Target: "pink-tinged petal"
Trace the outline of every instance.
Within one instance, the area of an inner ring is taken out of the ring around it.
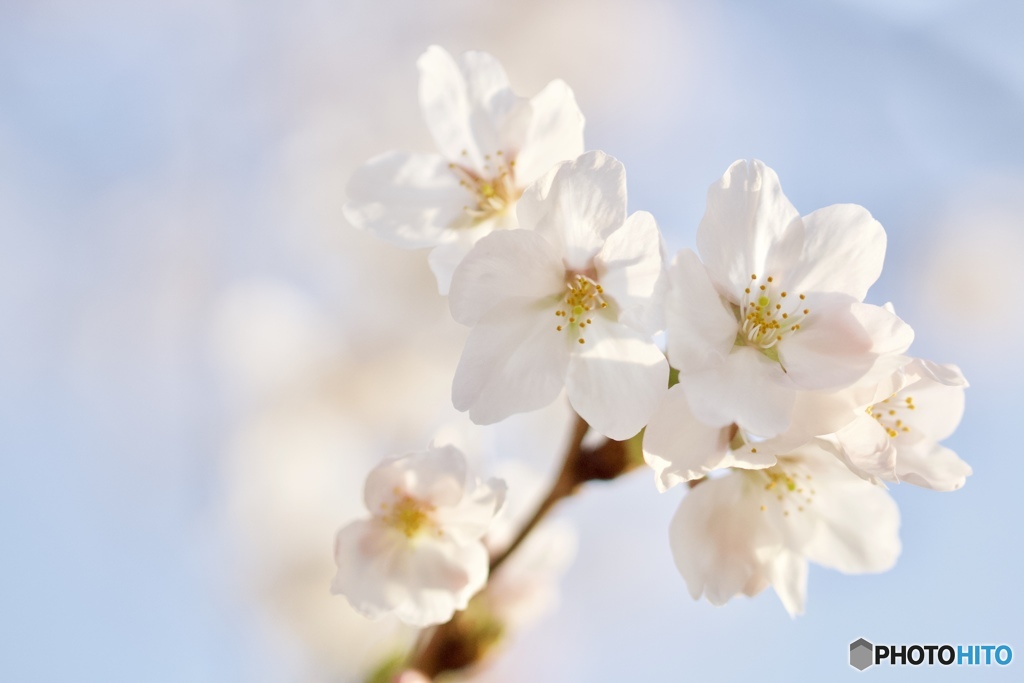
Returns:
[[[564,163],[526,189],[517,204],[517,216],[521,227],[536,230],[554,244],[568,268],[582,272],[588,271],[607,237],[615,230],[621,227],[626,217],[626,182],[625,169],[619,161],[601,152],[588,152],[572,162]]]
[[[605,319],[599,319],[582,332],[586,342],[575,349],[569,364],[566,386],[569,400],[575,411],[597,432],[612,439],[625,440],[637,434],[645,425],[667,389],[669,366],[663,354],[649,337],[633,329]]]
[[[817,533],[803,549],[803,554],[814,563],[848,573],[871,573],[885,571],[893,566],[900,552],[899,529],[899,512],[896,504],[884,488],[873,485],[857,477],[834,460],[824,458],[819,460],[814,471],[814,482],[817,493],[812,504],[806,507],[805,514],[814,514],[818,524]]]
[[[507,490],[504,480],[491,478],[488,482],[474,485],[457,505],[440,508],[434,516],[435,521],[444,529],[444,533],[453,539],[458,545],[467,545],[482,538],[488,530],[495,515],[504,503]]]
[[[645,461],[654,469],[656,486],[661,493],[677,484],[701,478],[721,466],[728,453],[729,437],[729,427],[711,427],[697,420],[693,414],[681,386],[677,384],[668,390],[645,429],[643,440],[643,450]]]
[[[455,271],[449,295],[449,303],[454,320],[465,325],[474,325],[493,307],[511,299],[550,299],[552,304],[566,291],[564,268],[557,254],[549,242],[534,232],[523,230],[495,232],[480,240]],[[552,333],[558,323],[552,309],[549,320]]]
[[[516,182],[522,188],[535,181],[558,163],[575,159],[585,151],[583,139],[584,119],[571,89],[561,79],[550,82],[540,93],[531,98],[532,117],[525,141],[516,158]]]
[[[783,433],[791,422],[795,391],[779,364],[750,347],[737,347],[721,365],[680,377],[680,383],[684,388],[695,416],[704,423],[724,425],[736,422],[744,431],[764,437],[771,437]]]
[[[609,236],[597,257],[595,263],[600,282],[605,292],[615,302],[619,322],[651,335],[663,329],[662,311],[664,294],[667,287],[661,236],[653,216],[646,212],[637,212],[628,217],[625,224]]]
[[[839,204],[820,209],[803,218],[804,230],[803,250],[799,259],[792,264],[786,275],[787,287],[798,292],[833,292],[844,293],[862,302],[868,290],[881,273],[886,249],[886,236],[883,227],[861,206],[850,204]]]
[[[563,332],[556,331],[558,320],[554,314],[554,307],[529,299],[509,299],[493,307],[481,317],[469,336],[455,373],[452,396],[455,409],[469,412],[470,417],[476,424],[492,424],[517,413],[531,411],[548,405],[557,397],[565,383],[572,340]]]
[[[371,513],[378,514],[384,505],[390,505],[397,499],[408,496],[425,503],[436,505],[454,505],[462,499],[467,470],[465,456],[456,448],[450,445],[411,453],[386,460],[374,468],[368,475],[364,489],[364,502]]]
[[[964,390],[959,387],[942,385],[929,379],[921,379],[896,394],[889,402],[899,407],[897,416],[910,430],[909,434],[923,436],[933,441],[941,441],[953,433],[961,421],[965,405]],[[913,410],[908,409],[907,398],[911,399]]]
[[[345,596],[355,610],[370,619],[376,619],[393,610],[404,596],[401,587],[392,586],[386,577],[377,574],[377,559],[383,555],[401,553],[404,536],[390,531],[385,525],[376,520],[359,520],[342,527],[336,534],[334,552],[337,571],[332,583],[331,592]]]
[[[897,461],[897,452],[885,428],[872,417],[862,414],[832,436],[826,437],[824,442],[833,445],[835,449],[829,448],[854,474],[872,483],[883,481],[894,481]]]
[[[797,553],[787,550],[780,550],[767,564],[767,572],[770,582],[783,605],[792,618],[803,614],[805,610],[808,572],[808,564],[806,559]]]
[[[767,263],[776,263],[781,266],[798,256],[803,234],[803,227],[798,213],[783,193],[776,173],[758,160],[748,162],[741,160],[731,165],[720,180],[709,188],[706,211],[700,223],[697,234],[698,250],[714,282],[721,292],[732,297],[739,297],[754,274],[763,277],[773,274],[764,272]]]
[[[394,615],[405,623],[419,627],[449,621],[456,610],[465,609],[471,597],[481,590],[486,582],[489,560],[486,549],[481,543],[473,543],[462,547],[450,541],[439,540],[414,545],[410,552],[410,557],[379,567],[384,574],[391,577],[400,585],[407,588],[407,597],[395,606]]]
[[[910,444],[901,444],[896,465],[896,474],[900,481],[936,491],[952,491],[961,488],[973,471],[969,465],[958,457],[954,451],[926,439],[922,439]]]
[[[437,245],[451,238],[450,227],[463,213],[462,207],[469,201],[470,196],[449,168],[447,161],[438,155],[389,152],[373,158],[356,170],[350,180],[346,189],[349,200],[344,207],[345,216],[353,226],[372,232],[380,238],[406,248],[414,248]]]
[[[667,352],[672,365],[684,373],[696,372],[724,363],[735,344],[739,327],[735,315],[727,302],[718,294],[705,268],[695,253],[688,249],[683,249],[678,254],[674,264],[668,269],[670,286],[667,311]]]
[[[766,522],[757,505],[747,497],[747,484],[744,477],[735,473],[719,478],[706,480],[687,493],[670,524],[669,539],[675,563],[693,598],[698,599],[703,593],[713,605],[722,605],[739,593],[753,594],[768,584],[766,560],[782,550],[780,534]]]
[[[802,389],[819,390],[833,390],[851,385],[870,370],[876,359],[876,342],[865,328],[856,308],[867,307],[847,295],[830,293],[809,294],[804,302],[810,312],[799,324],[801,329],[787,332],[777,345],[779,359],[791,380]],[[879,307],[870,307],[887,314]]]

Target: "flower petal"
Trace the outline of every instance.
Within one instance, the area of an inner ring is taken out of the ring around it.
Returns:
[[[904,406],[907,399],[912,399],[914,411],[900,410],[900,417],[914,435],[922,435],[933,441],[941,441],[953,433],[961,421],[965,405],[964,388],[957,386],[951,386],[937,382],[925,376],[901,390],[889,401],[895,405]]]
[[[480,318],[468,338],[454,377],[452,396],[455,409],[469,412],[470,417],[476,424],[492,424],[516,413],[530,411],[547,405],[555,399],[564,385],[569,361],[569,339],[566,334],[557,332],[554,308],[530,299],[509,299],[496,305]]]
[[[738,329],[736,318],[727,302],[723,300],[714,287],[706,269],[694,252],[683,248],[668,271],[670,286],[667,319],[668,334],[667,347],[668,356],[674,367],[685,373],[695,372],[724,363],[734,345]]]
[[[730,474],[720,478],[706,480],[687,493],[671,522],[669,530],[670,545],[676,565],[694,600],[704,594],[713,605],[721,605],[741,592],[751,595],[768,583],[765,559],[782,550],[781,539],[777,531],[768,525],[756,506],[745,499],[746,484],[742,475]]]
[[[669,368],[667,361],[662,353],[649,337],[633,329],[610,321],[600,320],[587,327],[584,336],[586,343],[575,349],[570,361],[566,383],[569,400],[575,411],[596,431],[612,439],[625,440],[637,434],[647,422],[667,388]]]
[[[655,471],[655,482],[659,491],[663,492],[675,485],[697,479],[720,467],[728,454],[729,432],[728,427],[711,427],[697,420],[691,410],[682,386],[677,384],[669,389],[647,425],[643,439],[643,451],[645,460]]]
[[[582,272],[588,271],[607,237],[615,230],[621,227],[626,217],[626,177],[623,165],[612,157],[598,151],[584,154],[572,162],[563,163],[525,190],[517,205],[517,216],[521,227],[536,230],[554,244],[568,268]]]
[[[364,489],[364,502],[370,513],[377,513],[383,504],[391,504],[397,497],[410,496],[423,502],[435,505],[454,505],[462,499],[467,472],[466,458],[455,446],[443,446],[422,451],[413,452],[383,461],[368,474]]]
[[[834,435],[825,437],[824,443],[835,446],[834,454],[856,475],[868,481],[876,484],[882,481],[894,481],[897,461],[897,452],[885,428],[871,417],[863,413]]]
[[[783,263],[798,255],[803,235],[803,227],[798,213],[783,193],[777,176],[774,171],[756,159],[750,162],[741,160],[732,164],[720,180],[709,188],[706,211],[700,223],[697,234],[698,250],[712,278],[721,293],[738,298],[748,284],[752,274],[766,276],[765,267],[769,262]],[[791,255],[784,258],[777,256],[776,251]]]
[[[345,217],[355,227],[373,232],[377,236],[400,246],[414,248],[439,244],[451,238],[449,227],[460,217],[469,196],[448,167],[448,162],[438,155],[389,152],[371,159],[355,171],[346,189],[349,200],[344,207]]]
[[[575,159],[585,151],[583,137],[584,119],[570,87],[561,80],[554,80],[530,100],[532,116],[525,140],[517,156],[515,169],[517,182],[521,187],[530,184],[558,163]]]
[[[500,479],[493,478],[485,483],[474,482],[470,490],[457,505],[439,508],[434,518],[447,535],[460,545],[467,545],[482,538],[489,528],[494,517],[504,502],[507,489],[505,482]]]
[[[773,588],[791,617],[795,617],[803,614],[805,610],[808,572],[808,564],[806,559],[798,553],[783,549],[776,553],[767,564],[767,573]]]
[[[896,474],[900,481],[922,487],[938,491],[952,491],[961,488],[973,471],[969,465],[958,457],[954,451],[926,439],[922,439],[912,444],[901,444],[896,465]]]
[[[724,425],[736,422],[744,431],[764,437],[771,437],[782,433],[790,425],[792,408],[795,400],[795,391],[779,364],[750,347],[736,347],[721,365],[681,377],[680,383],[684,388],[695,416],[704,423]]]
[[[449,296],[449,303],[454,319],[461,324],[474,325],[494,306],[513,298],[539,299],[551,297],[552,303],[565,291],[564,268],[557,254],[549,242],[537,233],[524,230],[494,232],[480,240],[455,271]],[[550,331],[554,332],[556,322],[552,312]]]
[[[664,295],[667,284],[664,275],[664,260],[661,236],[653,216],[646,212],[637,212],[628,217],[623,226],[610,234],[595,261],[600,283],[616,304],[619,322],[651,335],[655,334],[663,328],[662,313]]]
[[[485,157],[500,150],[512,152],[519,149],[529,124],[530,112],[529,101],[514,94],[509,86],[507,77],[499,62],[487,53],[473,52],[464,54],[457,63],[446,50],[432,45],[419,59],[420,78],[419,97],[425,120],[441,154],[447,159],[468,165],[478,172],[484,171]]]
[[[886,236],[883,228],[863,206],[850,204],[838,204],[823,208],[803,217],[804,235],[802,255],[786,275],[787,287],[798,292],[834,292],[845,293],[861,301],[881,273],[886,249]]]

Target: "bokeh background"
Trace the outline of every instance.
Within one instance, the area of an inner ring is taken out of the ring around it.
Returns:
[[[421,253],[400,251],[353,230],[342,217],[345,181],[355,166],[382,150],[431,148],[416,101],[416,57],[430,44],[490,51],[502,60],[518,93],[531,95],[556,76],[570,82],[587,117],[587,143],[625,161],[631,208],[653,211],[673,250],[692,244],[707,188],[735,158],[758,157],[777,169],[789,198],[805,213],[834,202],[863,203],[889,230],[886,269],[869,300],[893,303],[917,331],[914,354],[961,365],[972,383],[964,422],[948,443],[976,469],[965,489],[949,495],[896,486],[905,550],[894,571],[858,578],[813,568],[807,615],[791,621],[771,591],[718,608],[691,601],[672,563],[665,531],[682,492],[658,495],[647,472],[583,493],[556,514],[577,529],[579,553],[563,579],[559,609],[517,636],[480,681],[837,680],[858,676],[1013,680],[1024,663],[1024,591],[1021,587],[1023,314],[1019,303],[1024,265],[1024,4],[1010,0],[545,1],[165,0],[4,0],[0,8],[0,675],[3,681],[353,681],[410,636],[390,622],[368,625],[328,591],[333,530],[361,513],[361,478],[383,456],[422,446],[441,429],[469,440],[490,469],[521,458],[542,478],[553,466],[567,424],[564,405],[487,430],[470,428],[449,406],[450,380],[465,332],[451,322]],[[1009,643],[1017,655],[1008,669],[853,671],[846,663],[848,642],[863,636],[876,643]]]

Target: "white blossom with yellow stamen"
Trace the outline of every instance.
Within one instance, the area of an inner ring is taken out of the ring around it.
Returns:
[[[696,234],[700,258],[691,250],[682,249],[670,271],[671,292],[667,315],[669,360],[680,372],[680,382],[698,419],[717,426],[734,424],[768,438],[787,429],[798,390],[836,390],[850,385],[871,370],[881,356],[904,353],[912,340],[912,330],[888,309],[861,303],[881,271],[886,241],[884,230],[862,206],[833,205],[801,217],[783,194],[776,174],[757,160],[735,162],[709,191],[707,209]]]
[[[652,215],[640,211],[626,218],[626,177],[622,163],[601,152],[590,152],[559,166],[526,190],[517,208],[521,230],[495,232],[481,240],[454,273],[449,301],[454,320],[472,327],[453,381],[453,403],[479,424],[488,424],[550,404],[564,388],[575,411],[598,432],[613,439],[628,439],[644,426],[667,387],[668,364],[652,338],[661,328],[664,259],[660,235]]]
[[[408,624],[420,627],[448,621],[456,610],[464,609],[470,598],[487,583],[489,557],[482,540],[504,499],[505,483],[495,478],[483,484],[468,474],[465,456],[451,445],[405,455],[380,464],[367,477],[363,499],[373,517],[353,522],[339,529],[335,542],[336,575],[331,587],[334,593],[344,595],[356,610],[372,619],[391,613]]]
[[[953,433],[961,420],[964,408],[964,390],[969,384],[955,365],[941,365],[925,360],[908,358],[906,364],[878,387],[858,385],[832,396],[808,397],[806,412],[811,410],[810,403],[817,403],[815,410],[822,411],[828,403],[834,415],[841,406],[848,410],[849,418],[835,433],[821,437],[827,448],[833,452],[855,473],[871,482],[903,482],[939,491],[949,491],[961,488],[973,470],[955,452],[939,443]]]
[[[406,248],[435,247],[428,258],[442,294],[447,293],[454,268],[479,239],[495,229],[517,227],[514,207],[523,189],[560,161],[573,159],[584,151],[583,136],[584,119],[570,88],[560,80],[553,81],[532,99],[515,95],[500,62],[485,52],[466,52],[457,61],[441,47],[432,46],[419,58],[421,107],[439,154],[391,152],[374,157],[356,171],[348,184],[345,214],[350,223]]]
[[[721,477],[705,480],[687,493],[670,525],[670,542],[675,562],[694,600],[704,596],[713,604],[721,605],[740,593],[753,596],[771,584],[789,613],[794,616],[804,612],[808,561],[846,573],[882,572],[892,567],[900,552],[898,508],[886,491],[855,476],[829,453],[813,446],[806,446],[780,456],[774,466],[758,470],[734,470]]]

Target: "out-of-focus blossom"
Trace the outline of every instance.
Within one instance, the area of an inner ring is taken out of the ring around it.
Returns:
[[[671,271],[672,292],[668,312],[668,354],[696,416],[705,423],[719,425],[735,424],[767,438],[787,429],[797,390],[833,390],[848,386],[870,371],[880,356],[904,352],[912,340],[912,330],[888,309],[862,303],[864,296],[881,271],[886,242],[884,230],[862,206],[832,205],[801,218],[782,192],[776,173],[759,161],[738,161],[709,189],[707,209],[698,229],[697,242],[703,263],[692,250],[681,250]]]
[[[391,613],[410,625],[423,626],[448,621],[456,610],[464,609],[472,596],[486,583],[489,559],[481,539],[504,500],[505,484],[497,479],[482,483],[468,475],[465,456],[451,445],[402,456],[382,463],[368,475],[363,498],[373,517],[353,522],[340,529],[335,540],[335,558],[338,568],[331,591],[344,595],[355,609],[371,619]]]
[[[349,201],[344,210],[349,222],[403,247],[434,247],[429,259],[442,294],[447,292],[453,270],[480,238],[498,228],[517,228],[514,207],[524,188],[561,161],[572,159],[582,153],[584,120],[570,88],[560,80],[553,81],[531,99],[516,96],[500,63],[486,52],[467,52],[457,61],[442,48],[433,45],[421,56],[419,98],[423,114],[439,153],[389,152],[373,158],[357,170],[348,184]]]
[[[808,560],[846,573],[867,573],[888,570],[895,562],[900,552],[898,508],[885,490],[855,476],[831,454],[809,445],[779,458],[776,465],[762,470],[735,470],[722,477],[707,479],[687,493],[670,525],[670,542],[675,562],[694,600],[703,595],[713,604],[722,605],[737,594],[755,595],[771,584],[791,616],[804,612]]]
[[[630,438],[643,427],[667,386],[668,364],[651,337],[661,328],[660,309],[663,287],[663,260],[661,238],[652,215],[640,211],[626,218],[626,179],[623,164],[601,152],[590,152],[559,166],[526,190],[517,208],[522,230],[496,232],[481,240],[456,271],[449,300],[454,320],[473,327],[455,374],[452,399],[457,410],[468,410],[472,421],[485,425],[550,404],[565,386],[571,405],[597,432],[614,439]]]

